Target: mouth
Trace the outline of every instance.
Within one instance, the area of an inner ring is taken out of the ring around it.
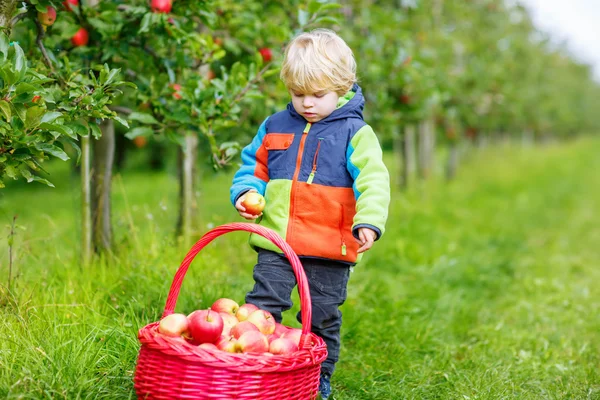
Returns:
[[[306,113],[305,111],[304,116],[307,117],[312,117],[316,116],[316,113]]]

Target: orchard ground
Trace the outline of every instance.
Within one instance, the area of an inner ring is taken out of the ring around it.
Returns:
[[[335,399],[600,399],[600,319],[600,253],[597,248],[600,240],[600,139],[583,139],[566,144],[532,148],[507,147],[473,151],[463,165],[457,180],[448,184],[436,178],[405,193],[395,190],[386,234],[351,274],[348,299],[344,306],[343,349],[333,383]],[[50,163],[55,190],[38,184],[12,183],[0,195],[2,226],[0,283],[5,286],[8,278],[8,228],[15,213],[17,227],[12,250],[13,268],[12,296],[7,298],[4,286],[0,315],[0,397],[10,399],[135,399],[132,380],[138,350],[137,329],[159,319],[174,274],[189,247],[173,239],[178,181],[169,173],[150,173],[135,165],[114,178],[113,193],[117,251],[84,268],[78,263],[79,233],[79,180],[65,163]],[[230,297],[240,302],[252,284],[251,273],[255,258],[244,233],[232,233],[218,239],[196,257],[184,282],[176,311],[187,312],[208,306],[218,297]],[[240,220],[227,198],[231,172],[223,172],[214,177],[205,173],[198,199],[202,213],[198,236],[214,226]],[[297,306],[285,315],[284,324],[298,327],[294,317]],[[396,169],[388,157],[390,171]]]

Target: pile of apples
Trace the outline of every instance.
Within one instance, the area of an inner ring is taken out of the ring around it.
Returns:
[[[261,353],[279,355],[287,355],[298,351],[302,330],[285,326],[275,321],[271,313],[252,304],[247,303],[239,306],[237,302],[228,298],[219,298],[209,309],[197,310],[188,315],[178,313],[170,314],[161,320],[158,327],[158,332],[163,335],[171,337],[180,337],[187,341],[204,349],[217,350],[233,353]]]

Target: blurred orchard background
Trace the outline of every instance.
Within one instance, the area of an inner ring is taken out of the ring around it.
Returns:
[[[173,275],[190,246],[208,229],[241,219],[229,203],[228,189],[242,151],[266,116],[285,107],[290,98],[278,77],[284,46],[297,33],[319,27],[334,29],[349,43],[357,58],[359,82],[366,97],[365,118],[378,134],[392,178],[392,201],[387,232],[352,273],[344,316],[342,356],[333,383],[335,399],[576,399],[600,399],[599,338],[598,241],[600,237],[600,157],[600,86],[591,69],[535,27],[527,10],[518,1],[484,0],[303,1],[77,0],[3,0],[0,6],[0,312],[0,397],[12,399],[135,399],[132,379],[138,350],[137,329],[160,318]],[[176,310],[186,312],[208,306],[221,296],[241,302],[250,285],[255,256],[242,232],[218,239],[197,257],[185,280]],[[295,327],[298,302],[283,322]]]

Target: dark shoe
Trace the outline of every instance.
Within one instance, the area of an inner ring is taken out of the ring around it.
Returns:
[[[330,376],[324,373],[323,372],[320,376],[319,387],[319,391],[322,400],[327,400],[331,394],[331,391]]]

